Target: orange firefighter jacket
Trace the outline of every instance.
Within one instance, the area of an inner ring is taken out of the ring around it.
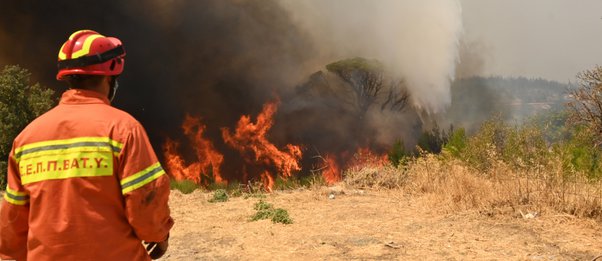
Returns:
[[[169,184],[168,178],[158,161],[142,126],[132,117],[126,113],[110,106],[108,100],[99,93],[91,91],[72,89],[63,94],[59,105],[35,120],[23,130],[15,140],[8,160],[8,183],[0,212],[0,258],[22,260],[150,260],[140,241],[159,242],[166,239],[173,224],[168,208]]]

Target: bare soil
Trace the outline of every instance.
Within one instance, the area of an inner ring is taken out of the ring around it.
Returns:
[[[312,190],[281,191],[268,194],[264,200],[288,211],[294,223],[287,225],[273,223],[269,220],[253,221],[248,220],[255,212],[253,205],[260,200],[256,198],[235,197],[224,203],[209,203],[212,193],[197,191],[187,195],[172,190],[170,205],[176,224],[171,233],[170,248],[163,260],[591,260],[602,253],[602,224],[588,219],[580,219],[566,214],[548,213],[539,214],[533,218],[525,218],[518,212],[529,213],[530,209],[516,209],[504,212],[488,211],[450,211],[444,206],[435,204],[428,198],[408,195],[399,190],[371,191],[323,188]]]

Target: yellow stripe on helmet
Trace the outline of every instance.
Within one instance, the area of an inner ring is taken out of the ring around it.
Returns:
[[[91,45],[95,39],[100,38],[105,36],[99,34],[95,34],[93,35],[89,35],[85,40],[82,46],[81,50],[79,50],[75,52],[72,53],[71,58],[72,59],[78,58],[86,55],[89,54]]]
[[[63,50],[65,46],[66,43],[65,43],[61,46],[58,56],[59,60],[66,60],[67,58],[66,53],[64,53],[64,50]]]

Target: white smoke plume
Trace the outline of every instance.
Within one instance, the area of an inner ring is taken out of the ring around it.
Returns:
[[[458,0],[380,0],[376,1],[356,0],[280,0],[280,4],[291,13],[293,21],[299,25],[314,42],[320,54],[314,61],[314,66],[321,66],[334,61],[358,56],[380,60],[393,75],[404,78],[408,86],[412,104],[428,113],[442,112],[451,103],[450,90],[450,83],[455,74],[455,66],[457,62],[459,40],[463,31],[461,6]]]

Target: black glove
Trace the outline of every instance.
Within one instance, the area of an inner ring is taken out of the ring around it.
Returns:
[[[168,243],[169,235],[164,241],[158,242],[149,242],[146,248],[152,260],[157,259],[163,256],[166,252],[168,248]]]

